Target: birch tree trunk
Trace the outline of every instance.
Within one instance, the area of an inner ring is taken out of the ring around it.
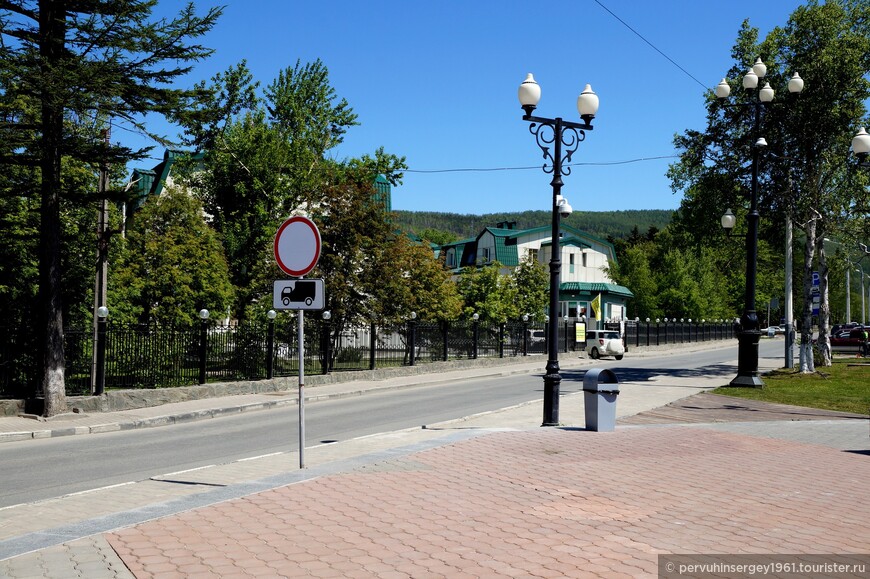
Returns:
[[[817,248],[819,259],[819,289],[820,293],[819,316],[819,332],[817,342],[821,363],[824,366],[832,366],[832,361],[831,347],[829,331],[830,325],[830,305],[828,297],[828,267],[823,243],[824,239],[823,235],[817,235]]]

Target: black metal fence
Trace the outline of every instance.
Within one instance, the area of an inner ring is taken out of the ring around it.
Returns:
[[[704,322],[698,323],[669,321],[671,322],[648,322],[630,321],[625,323],[624,341],[627,347],[645,347],[729,339],[737,337],[737,325],[731,322]]]
[[[216,382],[299,375],[297,325],[267,323],[223,326],[206,323],[184,328],[151,325],[123,326],[106,323],[103,338],[98,340],[93,329],[69,329],[65,332],[66,386],[68,395],[87,395],[103,387],[122,389],[170,387]],[[330,322],[315,318],[305,320],[304,339],[304,371],[309,374],[372,369],[460,359],[469,359],[547,354],[546,326],[520,322],[496,324],[477,322],[430,323],[413,321],[394,327],[359,326],[337,334]],[[0,327],[0,397],[23,398],[39,396],[38,373],[33,339],[23,332]],[[624,340],[628,348],[728,339],[735,336],[733,324],[629,322],[625,324]],[[560,321],[558,350],[564,353],[583,349],[584,343],[577,344],[577,327],[573,321]],[[102,356],[98,356],[94,340],[104,348]]]

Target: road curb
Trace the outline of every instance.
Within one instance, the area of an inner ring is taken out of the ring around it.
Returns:
[[[34,439],[56,438],[75,435],[94,434],[159,427],[194,422],[231,415],[298,405],[298,400],[296,396],[278,400],[274,400],[188,411],[145,418],[135,418],[87,426],[61,427],[49,429],[0,433],[0,444],[7,442],[17,442]],[[499,367],[488,367],[495,371],[469,376],[456,376],[433,380],[422,380],[431,375],[419,374],[420,380],[402,384],[374,384],[370,387],[346,391],[323,394],[314,393],[305,397],[306,402],[324,401],[365,395],[369,393],[448,383],[464,379],[483,379],[504,376],[542,372],[541,368],[527,368],[507,370]]]

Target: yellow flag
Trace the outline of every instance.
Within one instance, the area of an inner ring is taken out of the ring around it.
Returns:
[[[594,312],[595,318],[598,322],[602,320],[601,304],[601,294],[599,293],[597,297],[591,302],[591,306]]]

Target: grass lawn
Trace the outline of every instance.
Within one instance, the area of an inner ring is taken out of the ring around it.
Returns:
[[[870,359],[850,357],[846,358],[835,358],[831,367],[816,367],[817,372],[813,374],[802,374],[782,369],[763,375],[764,388],[725,387],[714,390],[717,394],[776,403],[870,415]]]

